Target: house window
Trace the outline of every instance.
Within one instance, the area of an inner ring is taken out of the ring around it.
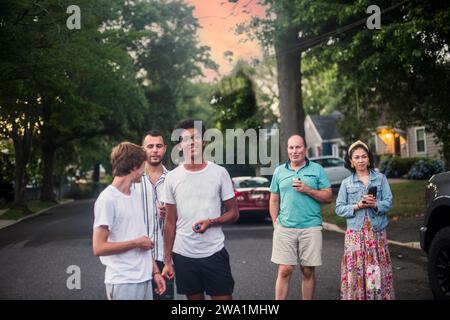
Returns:
[[[320,146],[316,146],[316,156],[319,157],[322,155],[321,148]]]
[[[426,152],[425,137],[426,139],[425,128],[423,127],[419,127],[421,128],[415,128],[416,146],[416,152],[419,153],[424,153]]]

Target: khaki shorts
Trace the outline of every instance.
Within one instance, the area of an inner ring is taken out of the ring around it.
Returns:
[[[273,238],[273,244],[271,261],[277,264],[289,265],[314,266],[318,266],[322,265],[322,226],[301,229],[297,228],[287,228],[282,226],[277,222],[275,222]]]

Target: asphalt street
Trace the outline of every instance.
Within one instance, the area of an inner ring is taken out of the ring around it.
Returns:
[[[6,228],[0,231],[0,299],[105,299],[104,284],[104,267],[92,253],[91,244],[94,200],[85,200],[71,203],[52,209],[40,215]],[[270,260],[272,240],[271,222],[246,219],[238,223],[224,227],[226,238],[226,246],[231,258],[232,271],[236,282],[234,298],[248,300],[273,299],[277,267]],[[393,260],[394,272],[394,283],[397,299],[432,299],[426,275],[426,256],[419,250],[390,245],[390,249]],[[340,261],[343,250],[343,235],[335,232],[324,231],[323,265],[317,269],[317,282],[316,299],[338,300],[339,294]],[[72,274],[67,272],[68,268],[75,265],[79,267],[81,272],[81,289],[68,289],[67,280]],[[289,299],[299,299],[299,273],[297,269],[291,281]],[[176,299],[184,299],[181,295]]]

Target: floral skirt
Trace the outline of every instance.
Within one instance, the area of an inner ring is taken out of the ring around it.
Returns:
[[[359,231],[347,229],[345,237],[344,253],[341,264],[341,273],[340,296],[341,300],[386,300],[395,299],[394,295],[392,265],[387,243],[386,230],[377,232],[372,229],[369,218],[366,215],[362,229]]]

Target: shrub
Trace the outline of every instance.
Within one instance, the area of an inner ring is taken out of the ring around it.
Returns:
[[[439,173],[444,172],[444,163],[439,160],[433,160],[425,158],[426,159],[421,159],[416,161],[412,166],[408,173],[408,179],[428,179],[435,174]]]
[[[388,178],[401,178],[407,176],[413,164],[419,160],[419,158],[400,158],[388,157],[390,158],[383,159],[380,163],[380,172],[384,173]]]

